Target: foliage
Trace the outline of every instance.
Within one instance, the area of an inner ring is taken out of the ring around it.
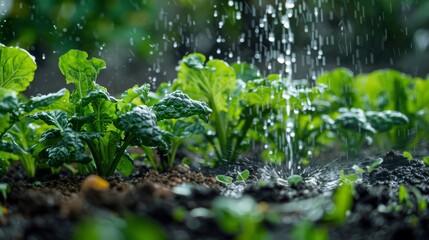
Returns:
[[[289,184],[291,186],[295,186],[303,182],[303,180],[302,176],[298,175],[292,175],[287,178],[288,185]]]
[[[103,176],[110,176],[117,169],[125,175],[131,174],[133,167],[132,160],[126,152],[127,146],[141,146],[157,148],[164,152],[169,148],[164,140],[170,133],[161,130],[157,124],[157,120],[185,117],[197,115],[206,119],[211,110],[204,103],[192,100],[186,95],[179,91],[168,94],[152,107],[142,105],[138,106],[132,102],[137,98],[145,100],[149,92],[149,85],[136,86],[125,91],[119,99],[112,97],[105,88],[96,83],[97,76],[105,66],[105,61],[95,58],[87,60],[88,53],[76,50],[72,50],[60,57],[59,68],[64,75],[67,83],[73,83],[75,87],[68,100],[67,104],[68,108],[47,113],[43,112],[34,114],[30,117],[40,120],[53,127],[44,133],[35,149],[35,154],[41,162],[45,162],[52,166],[60,166],[66,163],[77,163],[87,166],[90,172],[94,165],[97,173]],[[92,158],[86,152],[86,145],[91,150]]]
[[[247,170],[241,171],[243,172],[237,171],[237,174],[235,178],[235,181],[239,181],[244,182],[248,179],[250,175],[250,171],[246,169]],[[223,175],[217,175],[216,178],[217,181],[222,183],[226,185],[232,184],[233,182],[233,178],[229,176]]]
[[[26,89],[33,79],[36,65],[33,57],[24,50],[17,48],[0,45],[0,128],[0,176],[5,175],[10,160],[21,160],[28,177],[34,177],[36,170],[36,165],[35,160],[31,153],[31,149],[37,142],[43,129],[42,125],[33,122],[28,119],[28,115],[41,109],[49,110],[49,106],[63,97],[66,93],[65,88],[55,93],[33,97],[28,100],[21,98],[18,94]]]

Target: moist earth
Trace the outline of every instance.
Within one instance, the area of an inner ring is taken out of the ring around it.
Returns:
[[[226,195],[231,186],[226,187],[216,181],[213,169],[200,172],[183,165],[178,165],[169,171],[160,173],[141,166],[129,178],[118,175],[105,179],[110,183],[109,189],[99,190],[94,189],[80,190],[85,177],[63,172],[54,176],[41,173],[33,180],[25,179],[23,168],[15,164],[1,182],[9,184],[10,190],[6,199],[1,200],[4,214],[0,218],[0,239],[71,239],[78,224],[91,216],[122,217],[130,213],[150,220],[166,232],[168,239],[233,239],[235,235],[225,233],[213,216],[201,214],[188,214],[184,217],[177,217],[178,209],[188,212],[204,209],[211,209],[214,201],[222,195]],[[310,212],[316,210],[315,206],[320,203],[321,209],[325,209],[334,191],[326,189],[323,181],[305,181],[297,185],[289,186],[280,182],[259,182],[251,179],[247,184],[239,183],[232,185],[240,189],[240,196],[250,196],[257,202],[257,206],[268,212],[278,212],[276,222],[266,219],[261,223],[274,239],[292,239],[291,234],[295,225],[307,218],[313,221],[313,226],[326,228],[331,239],[426,239],[429,234],[429,210],[425,208],[419,209],[419,201],[428,201],[429,197],[429,167],[419,160],[410,160],[399,154],[391,151],[383,156],[383,163],[372,171],[363,173],[355,184],[352,209],[347,213],[347,220],[340,224],[327,223],[322,221],[320,214],[316,216]],[[409,198],[406,204],[399,201],[398,190],[400,184],[421,193],[420,199],[409,191]]]

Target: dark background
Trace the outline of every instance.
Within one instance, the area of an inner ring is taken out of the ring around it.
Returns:
[[[107,61],[107,69],[102,72],[99,82],[112,92],[118,93],[135,84],[151,83],[155,86],[162,81],[170,81],[175,79],[177,62],[185,55],[192,52],[200,52],[215,58],[220,58],[228,62],[245,61],[258,65],[264,74],[279,73],[297,79],[313,79],[322,72],[341,66],[350,68],[356,74],[383,68],[394,68],[414,76],[426,77],[429,72],[429,2],[425,0],[285,0],[130,0],[125,1],[113,0],[80,0],[76,1],[56,0],[0,0],[0,42],[9,46],[19,46],[27,50],[36,57],[38,68],[34,82],[27,93],[31,95],[55,91],[64,86],[65,82],[58,69],[57,64],[60,55],[73,48],[87,51],[91,57],[98,57]]]

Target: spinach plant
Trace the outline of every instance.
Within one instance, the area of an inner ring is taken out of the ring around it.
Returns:
[[[0,175],[5,174],[10,160],[20,160],[24,167],[27,176],[34,177],[36,170],[36,163],[34,158],[31,153],[31,149],[37,142],[40,135],[44,128],[43,124],[37,123],[28,118],[29,114],[39,111],[49,111],[49,106],[63,97],[66,91],[63,89],[55,93],[36,96],[26,100],[18,94],[23,91],[28,87],[34,76],[34,72],[37,68],[33,57],[27,52],[19,48],[11,47],[0,45],[0,141]]]
[[[157,124],[158,120],[186,117],[197,115],[206,120],[211,111],[204,102],[194,101],[180,91],[176,91],[168,94],[152,107],[137,105],[132,101],[139,98],[146,102],[149,91],[149,85],[136,86],[127,90],[117,99],[110,95],[105,88],[97,84],[96,80],[99,73],[107,65],[103,60],[95,58],[89,59],[86,52],[75,50],[71,50],[59,58],[59,67],[66,79],[66,82],[74,84],[75,88],[69,95],[68,101],[59,109],[50,113],[43,112],[30,115],[35,119],[41,120],[53,127],[43,133],[42,137],[34,152],[40,161],[45,162],[52,166],[60,166],[66,163],[78,163],[89,171],[96,171],[99,175],[106,176],[112,175],[116,169],[125,175],[131,174],[133,167],[133,162],[125,150],[130,146],[142,146],[159,148],[162,153],[169,149],[164,139],[170,134],[162,130]],[[92,156],[87,155],[86,146],[88,146]]]

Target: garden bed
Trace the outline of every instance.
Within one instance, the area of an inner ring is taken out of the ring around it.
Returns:
[[[285,186],[275,182],[259,183],[249,180],[240,198],[223,198],[221,193],[226,193],[226,187],[218,183],[213,176],[205,176],[179,164],[170,171],[160,173],[141,167],[137,168],[132,177],[124,178],[117,175],[106,179],[111,184],[108,189],[98,190],[91,188],[80,190],[85,176],[73,176],[65,171],[57,176],[38,176],[35,181],[29,181],[24,176],[24,171],[18,166],[13,167],[2,181],[9,184],[10,190],[6,200],[2,200],[5,214],[1,218],[0,239],[70,239],[83,231],[85,221],[91,219],[91,226],[100,231],[110,228],[125,235],[138,230],[128,229],[122,225],[124,221],[133,226],[129,221],[130,215],[139,220],[149,222],[148,226],[157,226],[168,239],[229,239],[258,230],[260,235],[255,235],[255,238],[266,234],[274,239],[315,239],[317,235],[321,237],[328,233],[331,239],[425,239],[428,233],[427,226],[429,219],[429,209],[420,207],[419,200],[421,196],[426,201],[429,197],[429,187],[427,183],[429,176],[429,168],[417,160],[409,161],[401,155],[390,152],[383,156],[383,163],[370,172],[362,174],[362,179],[353,184],[354,193],[350,210],[343,222],[328,219],[330,205],[335,204],[335,196],[318,181],[306,181],[293,186]],[[241,225],[236,233],[232,225],[230,232],[220,221],[219,211],[228,212],[234,208],[242,209],[241,216],[232,214],[223,216],[227,218],[237,218]],[[408,196],[405,200],[398,197],[398,190],[401,185],[406,187]],[[250,212],[246,208],[254,203],[253,221],[244,216]],[[220,200],[227,201],[232,209],[221,208]],[[416,198],[410,187],[417,189],[422,195]],[[160,233],[159,240],[164,237]],[[251,227],[256,229],[245,229]]]

